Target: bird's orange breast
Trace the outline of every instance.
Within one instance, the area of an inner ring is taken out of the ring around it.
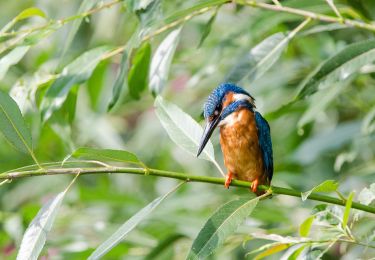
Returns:
[[[233,173],[235,179],[250,181],[260,178],[263,174],[263,162],[261,152],[258,141],[258,134],[254,116],[254,112],[244,108],[234,112],[225,118],[220,126],[220,141],[221,147],[224,157],[224,162],[229,172]]]

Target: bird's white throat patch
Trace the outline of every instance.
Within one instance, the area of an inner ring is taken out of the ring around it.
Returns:
[[[218,125],[219,127],[224,126],[230,126],[235,124],[236,123],[241,120],[240,115],[239,117],[239,113],[235,112],[233,112],[222,120],[220,122]]]

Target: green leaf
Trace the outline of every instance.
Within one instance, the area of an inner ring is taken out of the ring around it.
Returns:
[[[51,116],[53,112],[60,108],[64,102],[71,88],[76,84],[81,84],[87,80],[91,75],[93,71],[102,58],[102,55],[109,50],[107,47],[97,47],[99,48],[92,49],[86,52],[80,56],[71,63],[64,68],[62,72],[60,77],[55,81],[47,91],[43,99],[41,104],[41,108],[42,120],[45,121]]]
[[[214,12],[208,21],[204,28],[204,30],[201,36],[200,43],[199,41],[198,48],[203,44],[203,43],[209,34],[211,30],[213,24],[216,18],[218,11],[220,7],[219,5],[215,10]]]
[[[351,208],[354,195],[354,192],[351,192],[348,197],[347,202],[346,200],[345,210],[343,215],[343,219],[342,224],[344,230],[345,230],[348,222]]]
[[[45,18],[46,16],[44,12],[40,9],[35,7],[31,7],[24,10],[15,17],[16,20],[19,21],[25,19],[26,19],[33,16],[37,16]]]
[[[302,200],[304,201],[310,196],[312,192],[324,192],[326,193],[336,191],[338,187],[338,182],[337,182],[333,180],[327,180],[310,190],[305,192],[302,192],[301,195]]]
[[[319,117],[321,117],[321,112],[325,110],[332,101],[336,100],[341,91],[343,91],[348,84],[350,82],[346,81],[344,82],[336,83],[331,87],[324,92],[319,92],[314,95],[311,100],[310,105],[303,114],[297,124],[297,128],[302,128],[304,126],[308,123]]]
[[[235,232],[237,228],[254,209],[259,201],[259,196],[250,200],[247,198],[242,198],[228,202],[217,210],[209,219],[205,224],[194,241],[189,253],[187,259],[204,259],[213,253],[216,248],[223,244],[226,238]]]
[[[375,40],[368,40],[349,45],[338,53],[325,61],[302,82],[299,92],[296,97],[296,99],[301,99],[314,93],[320,89],[324,89],[331,84],[338,81],[342,81],[346,79],[365,65],[372,63],[375,59]]]
[[[309,217],[300,225],[299,232],[301,237],[306,237],[308,236],[313,222],[315,218],[315,215],[313,215]]]
[[[246,55],[241,57],[240,59],[226,77],[225,76],[224,82],[228,82],[239,83],[246,75],[251,82],[263,75],[266,71],[270,69],[273,64],[278,60],[282,52],[286,48],[288,41],[286,36],[282,33],[277,33],[270,36],[257,45],[249,51]]]
[[[132,66],[130,69],[128,76],[128,84],[129,92],[132,97],[136,99],[140,99],[140,93],[146,89],[148,81],[148,76],[150,64],[151,54],[151,46],[149,42],[144,42],[137,51],[132,61]]]
[[[60,65],[62,61],[74,38],[82,22],[83,18],[77,18],[72,22],[70,30],[68,35],[65,41],[64,40],[64,45],[63,50],[61,54]],[[98,0],[83,0],[78,10],[78,14],[80,14],[84,13],[89,10],[96,4],[97,4]]]
[[[254,260],[259,260],[271,255],[277,253],[286,249],[290,247],[290,244],[276,244],[263,252],[259,254],[254,257]]]
[[[121,95],[122,90],[126,88],[128,82],[124,79],[127,78],[128,68],[128,63],[127,61],[128,55],[127,51],[124,51],[121,59],[120,70],[118,74],[112,90],[112,97],[107,110],[109,111],[115,106]]]
[[[178,107],[171,103],[166,101],[160,96],[158,96],[155,101],[156,113],[162,125],[167,132],[170,138],[179,146],[186,151],[194,156],[196,156],[198,150],[200,139],[203,134],[203,130],[201,126],[192,118]],[[212,143],[209,140],[200,157],[199,158],[211,161],[215,161],[214,151]]]
[[[175,30],[168,34],[168,35],[159,46],[156,51],[152,58],[149,77],[149,87],[154,96],[155,96],[161,93],[165,86],[167,81],[170,68],[173,56],[175,52],[180,37],[181,28]]]
[[[57,214],[65,195],[67,191],[66,189],[65,191],[60,193],[54,198],[48,202],[42,207],[25,232],[21,244],[17,257],[17,260],[30,259],[37,259],[46,241],[47,235],[51,229]]]
[[[124,239],[125,236],[131,231],[143,220],[165,199],[172,193],[178,189],[181,185],[186,182],[183,182],[173,189],[164,195],[155,199],[149,204],[138,212],[125,222],[122,226],[97,248],[95,250],[88,258],[89,260],[100,259]]]
[[[294,251],[288,258],[288,260],[297,260],[299,256],[303,251],[305,248],[309,246],[309,244],[305,244],[301,246]]]
[[[142,164],[142,163],[135,154],[132,153],[127,151],[121,150],[103,149],[91,148],[87,148],[83,147],[77,149],[69,156],[63,161],[65,161],[71,157],[80,158],[84,157],[85,158],[99,160],[105,160],[122,162],[138,164]]]
[[[8,23],[1,29],[0,33],[2,33],[6,32],[11,28],[19,21],[26,19],[33,16],[37,16],[45,18],[46,16],[44,12],[40,9],[35,7],[31,7],[24,10],[20,13]]]
[[[32,137],[30,132],[26,124],[17,104],[9,95],[4,92],[0,90],[0,130],[8,141],[16,148],[22,152],[30,154],[34,160],[36,160],[33,152]]]
[[[20,46],[18,47],[17,47],[12,50],[0,59],[0,80],[2,80],[6,74],[9,68],[13,65],[17,64],[24,56],[30,48],[30,46]]]

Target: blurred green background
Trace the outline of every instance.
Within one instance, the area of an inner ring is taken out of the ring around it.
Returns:
[[[122,93],[121,99],[111,112],[106,111],[112,96],[112,89],[121,63],[121,55],[102,60],[87,81],[74,87],[63,107],[45,124],[41,123],[39,107],[43,95],[61,68],[89,49],[105,45],[113,47],[126,44],[140,25],[137,15],[130,8],[132,1],[125,1],[94,13],[84,19],[71,45],[63,57],[62,51],[73,22],[66,23],[58,30],[34,37],[31,48],[19,62],[10,68],[0,83],[0,89],[9,93],[17,102],[32,132],[36,155],[40,162],[60,162],[77,147],[90,147],[122,149],[134,152],[148,167],[218,177],[219,173],[213,165],[188,154],[171,141],[155,114],[153,106],[154,98],[148,90],[143,91],[139,99],[132,98],[125,89]],[[257,109],[269,120],[273,140],[275,172],[272,184],[305,191],[329,178],[340,182],[340,192],[347,195],[352,191],[358,193],[374,181],[375,165],[375,65],[370,63],[343,81],[334,82],[328,87],[286,108],[281,107],[293,100],[301,83],[318,65],[350,44],[375,37],[373,32],[352,28],[331,29],[327,24],[313,21],[291,40],[279,59],[264,75],[252,82],[245,78],[240,84],[256,98]],[[298,16],[232,4],[221,5],[206,40],[198,46],[213,11],[206,12],[184,23],[167,82],[162,95],[203,124],[201,117],[203,103],[208,95],[252,47],[274,33],[291,31],[304,19]],[[125,221],[155,198],[167,192],[179,182],[171,179],[117,174],[103,175],[81,176],[67,194],[42,253],[45,259],[84,259]],[[194,239],[208,218],[220,205],[248,192],[235,188],[226,189],[216,185],[188,183],[167,199],[119,245],[106,255],[105,259],[142,259],[158,245],[167,240],[157,259],[184,259]],[[2,259],[14,259],[26,228],[43,204],[65,188],[71,180],[71,176],[62,175],[20,179],[0,186],[0,255]],[[299,225],[311,214],[318,203],[285,196],[275,196],[258,205],[254,212],[212,257],[212,259],[244,259],[247,253],[270,241],[251,239],[251,233],[274,233],[284,236],[298,236]],[[55,1],[37,0],[0,1],[0,28],[26,8],[36,6],[46,14],[46,18],[32,17],[15,24],[14,30],[36,27],[50,20],[56,20],[77,14],[81,1],[67,0]],[[375,20],[375,6],[372,0],[352,1],[335,1],[336,6],[345,17],[367,21]],[[0,171],[6,171],[34,163],[29,155],[20,153],[1,136],[0,141]],[[374,250],[352,245],[335,244],[325,255],[325,259],[368,259],[374,256]],[[352,230],[357,237],[374,241],[375,218],[367,215],[355,223]],[[285,5],[335,16],[326,1],[280,1]],[[184,10],[203,1],[162,1],[158,16],[162,20],[180,10]],[[169,31],[149,39],[153,53]],[[212,138],[217,158],[223,166],[217,132]],[[280,259],[285,252],[281,252],[269,259]],[[9,41],[3,38],[0,43],[2,49]],[[149,31],[155,31],[158,26],[150,26]],[[312,226],[318,232],[322,232],[319,228]]]

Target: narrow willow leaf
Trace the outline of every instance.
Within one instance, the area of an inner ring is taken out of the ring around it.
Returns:
[[[296,99],[301,99],[316,92],[320,89],[324,89],[331,84],[338,81],[342,81],[346,79],[365,65],[372,63],[375,59],[375,40],[368,40],[349,45],[338,53],[325,61],[302,82],[299,92],[297,95]]]
[[[19,151],[30,154],[34,158],[33,150],[32,145],[32,137],[30,132],[27,126],[16,102],[7,94],[0,90],[0,130],[8,141],[16,147]]]
[[[254,257],[254,260],[259,260],[271,255],[277,253],[286,249],[290,247],[292,245],[288,244],[278,244],[271,247],[263,252],[259,254]]]
[[[224,81],[225,82],[239,83],[246,75],[251,82],[263,75],[279,58],[282,52],[286,47],[288,42],[287,39],[283,33],[277,33],[270,36],[257,45],[248,52],[245,56],[240,59],[234,67],[225,78]]]
[[[56,216],[59,209],[67,191],[66,189],[65,191],[60,193],[54,198],[45,204],[39,211],[36,217],[32,221],[26,231],[23,237],[19,251],[17,256],[17,260],[30,259],[37,259],[40,253],[43,248],[46,241],[47,235],[51,229]]]
[[[351,208],[354,195],[354,192],[351,192],[346,202],[345,209],[343,216],[343,218],[342,225],[344,230],[345,230],[348,222]]]
[[[308,236],[313,222],[315,218],[315,215],[313,215],[309,217],[300,225],[299,232],[301,237],[306,237]]]
[[[178,107],[171,103],[166,101],[160,96],[158,96],[155,101],[156,113],[161,123],[167,132],[169,136],[175,143],[186,151],[196,157],[200,140],[203,134],[203,130],[201,126],[192,118]],[[200,157],[199,158],[212,161],[215,161],[214,151],[212,143],[209,140]]]
[[[33,16],[37,16],[45,18],[46,16],[44,12],[40,9],[35,7],[31,7],[24,10],[15,17],[16,20],[19,21],[25,19],[26,19]]]
[[[259,201],[259,196],[250,200],[247,198],[242,198],[228,202],[217,210],[209,219],[205,224],[194,241],[189,253],[187,259],[204,259],[213,253],[216,248],[223,244],[226,238],[234,232],[237,228],[254,209]]]
[[[149,87],[151,91],[155,96],[161,93],[164,88],[167,81],[170,68],[173,56],[175,52],[180,37],[181,27],[171,32],[163,41],[159,46],[156,51],[152,58],[149,76]]]
[[[133,98],[138,99],[140,98],[140,93],[147,88],[148,80],[148,76],[150,64],[151,54],[151,46],[149,42],[144,42],[137,51],[132,61],[132,66],[130,69],[128,76],[128,83],[129,93]]]
[[[106,254],[114,247],[123,240],[126,235],[131,231],[143,220],[165,199],[172,193],[178,189],[185,182],[183,182],[169,192],[162,196],[157,198],[145,207],[139,211],[129,219],[113,234],[97,248],[95,250],[89,257],[88,260],[100,259]]]
[[[116,161],[130,163],[138,164],[142,164],[142,162],[138,159],[136,155],[130,152],[122,150],[103,149],[91,148],[87,148],[83,147],[77,149],[68,157],[63,161],[65,161],[71,157],[80,158],[84,158],[98,160],[103,160]]]
[[[336,83],[326,91],[325,92],[317,93],[313,96],[312,97],[309,107],[305,111],[301,117],[296,126],[300,129],[301,128],[310,122],[319,117],[321,117],[321,112],[325,110],[330,103],[334,100],[336,100],[341,91],[343,91],[348,84],[350,82],[346,81],[344,82]]]
[[[215,10],[214,12],[208,21],[204,28],[200,41],[198,45],[198,48],[201,47],[201,46],[209,34],[211,30],[213,24],[216,18],[218,11],[220,7],[219,5]]]
[[[127,51],[124,51],[122,55],[120,67],[120,70],[115,81],[112,91],[112,97],[110,102],[108,106],[108,111],[109,111],[115,106],[121,95],[122,90],[126,88],[127,84],[126,77],[127,79],[128,68],[128,64],[127,59],[128,61],[128,55]]]
[[[86,81],[91,75],[93,71],[102,58],[102,55],[109,50],[107,47],[99,47],[94,49],[93,49],[86,52],[80,56],[71,63],[64,68],[62,72],[60,77],[55,81],[47,91],[42,101],[41,106],[41,112],[43,121],[46,121],[51,116],[53,112],[60,108],[64,102],[71,88],[76,84],[80,84]]]
[[[295,260],[299,259],[299,255],[303,252],[305,248],[309,246],[309,244],[305,244],[301,246],[292,253],[288,258],[288,260]]]
[[[60,64],[63,59],[73,40],[82,22],[83,18],[78,18],[73,21],[68,35],[65,41],[64,40],[64,45],[63,50],[61,54]],[[83,0],[78,10],[78,14],[80,14],[84,13],[92,8],[99,0]]]
[[[305,192],[302,192],[301,195],[302,200],[304,201],[310,196],[312,192],[332,192],[337,190],[338,186],[338,182],[337,182],[333,180],[327,180],[310,190]]]
[[[45,18],[46,16],[44,12],[40,9],[35,7],[30,7],[32,8],[28,8],[22,11],[14,18],[1,29],[0,33],[3,33],[7,31],[14,25],[19,21],[26,19],[33,16],[37,16]]]
[[[2,80],[6,74],[9,68],[13,65],[17,64],[24,56],[30,48],[30,46],[21,46],[17,47],[12,50],[7,54],[0,59],[0,80]]]

